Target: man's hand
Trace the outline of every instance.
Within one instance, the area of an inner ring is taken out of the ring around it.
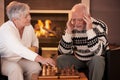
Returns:
[[[74,29],[74,26],[71,22],[71,20],[68,20],[67,25],[66,23],[67,27],[66,32],[70,34],[71,34],[73,29]]]
[[[92,21],[90,15],[84,15],[84,18],[83,19],[86,23],[86,30],[92,29]]]

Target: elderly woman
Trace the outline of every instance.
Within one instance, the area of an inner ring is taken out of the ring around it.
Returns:
[[[37,52],[38,42],[32,27],[30,24],[31,18],[30,13],[30,9],[28,5],[27,4],[14,1],[8,5],[6,9],[7,15],[9,19],[7,22],[3,23],[3,24],[0,28],[0,54],[2,58],[2,62],[1,66],[2,70],[2,74],[8,76],[8,79],[11,80],[31,80],[31,75],[34,73],[39,75],[41,68],[38,62],[40,62],[42,64],[50,65],[54,66],[55,64],[54,60],[53,60],[50,58],[44,58],[36,53]],[[32,51],[33,49],[35,51]],[[31,48],[32,50],[30,50]]]
[[[76,4],[71,10],[69,14],[69,18],[67,24],[66,30],[65,31],[65,35],[63,35],[61,40],[60,41],[58,48],[60,53],[64,54],[62,55],[60,55],[57,59],[57,65],[59,69],[62,69],[70,67],[73,65],[75,66],[75,69],[79,70],[83,68],[88,67],[89,71],[89,80],[102,80],[103,75],[104,71],[105,63],[104,56],[103,58],[104,52],[107,48],[108,42],[106,37],[107,35],[107,27],[102,21],[94,19],[90,16],[90,14],[87,9],[87,7],[83,4]]]

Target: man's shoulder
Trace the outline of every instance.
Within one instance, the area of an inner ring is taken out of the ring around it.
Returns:
[[[98,19],[96,19],[92,18],[93,24],[96,25],[100,25],[102,27],[107,27],[106,23],[102,20]]]
[[[95,27],[94,28],[104,32],[108,33],[108,28],[104,21],[103,21],[99,19],[92,19],[92,22]]]

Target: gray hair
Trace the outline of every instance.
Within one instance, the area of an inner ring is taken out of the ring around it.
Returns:
[[[76,4],[72,7],[71,12],[70,10],[68,17],[70,21],[71,17],[71,14],[77,12],[78,13],[82,13],[88,15],[90,15],[90,13],[86,5],[81,3],[77,3],[79,4]]]
[[[27,4],[18,2],[17,1],[13,1],[10,3],[9,4],[6,8],[7,15],[10,20],[15,19],[13,18],[17,19],[15,18],[20,18],[21,15],[26,15],[27,13],[30,9],[30,8]]]

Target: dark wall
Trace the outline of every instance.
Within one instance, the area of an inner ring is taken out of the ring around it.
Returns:
[[[109,33],[108,36],[109,42],[113,44],[120,45],[120,36],[119,38],[120,30],[120,19],[119,21],[120,17],[120,0],[91,0],[91,13],[93,17],[101,19],[107,24],[108,28],[109,31],[107,32]]]
[[[18,1],[23,2],[28,4],[31,8],[31,9],[35,10],[33,9],[38,10],[59,10],[57,9],[62,10],[70,10],[72,6],[76,4],[76,3],[80,3],[82,1],[80,0],[5,0],[6,5],[8,5],[9,2],[14,1]]]

